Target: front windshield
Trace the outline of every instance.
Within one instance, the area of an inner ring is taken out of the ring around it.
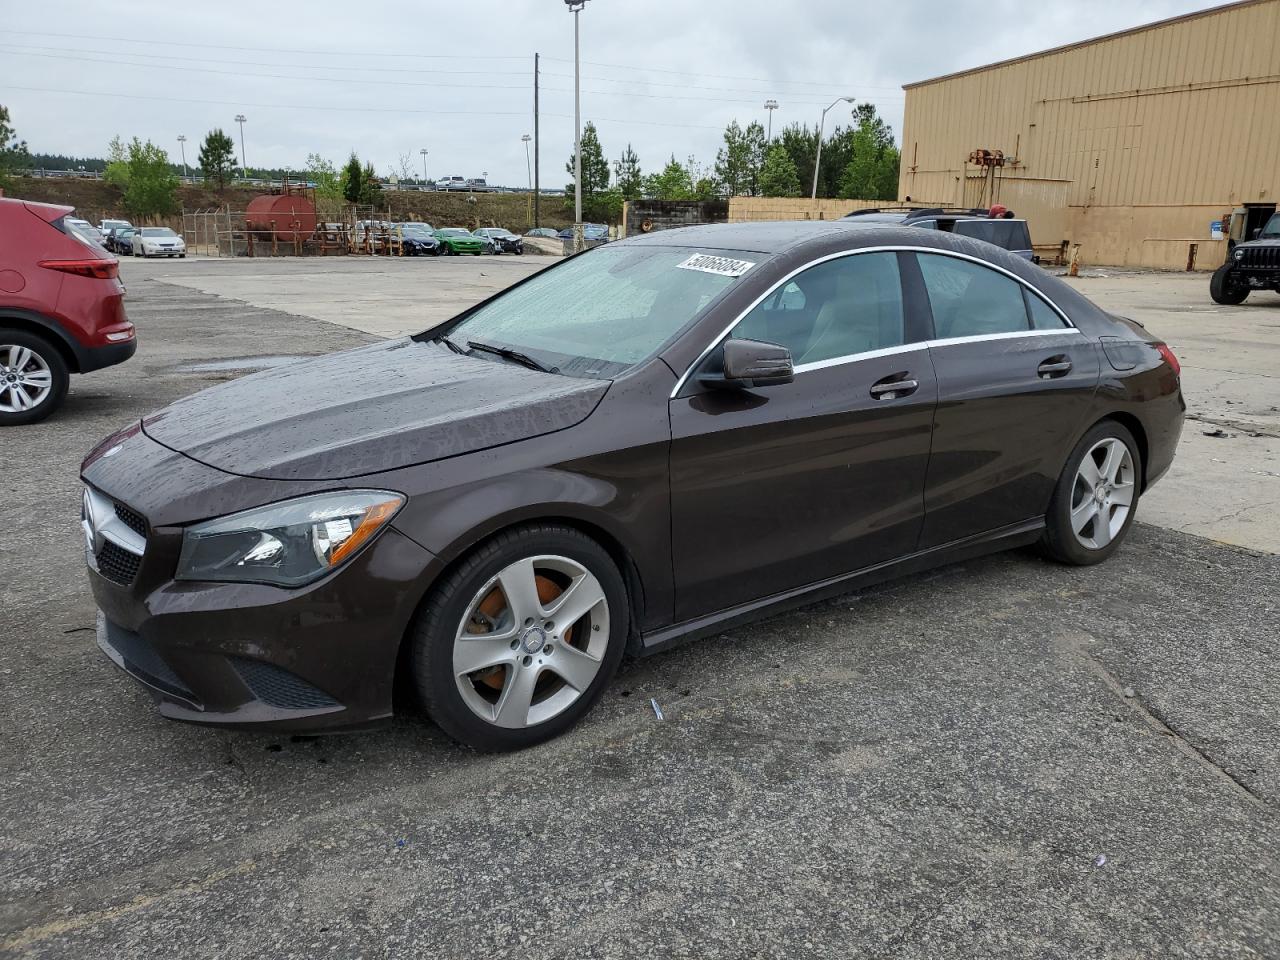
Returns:
[[[1272,215],[1269,221],[1263,228],[1259,234],[1259,239],[1275,239],[1280,238],[1280,213]]]
[[[438,232],[446,236],[465,237],[472,236],[469,232],[464,229],[458,228],[444,228]]]
[[[141,232],[143,237],[176,237],[175,232],[169,228],[144,228]]]
[[[515,349],[566,375],[609,379],[647,358],[739,278],[767,258],[764,254],[732,251],[705,251],[684,246],[610,246],[595,248],[535,277],[484,305],[447,332],[450,339],[462,348],[470,341]]]

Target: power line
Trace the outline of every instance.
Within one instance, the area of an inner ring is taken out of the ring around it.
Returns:
[[[435,110],[417,108],[360,106],[347,107],[332,105],[261,103],[232,100],[205,99],[121,93],[109,90],[74,90],[7,84],[5,89],[32,92],[127,99],[160,102],[192,103],[210,105],[262,109],[309,110],[326,112],[387,113],[451,116],[480,116],[527,117],[527,111]],[[679,123],[666,121],[646,121],[629,118],[594,117],[592,122],[597,122],[697,129],[723,129],[720,125]],[[541,116],[567,120],[572,119],[568,114],[556,114],[543,112]]]
[[[55,32],[8,29],[7,33],[37,36],[48,36],[73,39],[98,40],[143,44],[243,51],[350,57],[364,56],[381,57],[398,57],[416,59],[461,60],[510,60],[525,61],[529,55],[444,55],[400,53],[384,51],[323,50],[309,49],[295,49],[212,44],[201,42],[187,42],[172,40],[153,40],[130,37],[60,33]]]
[[[295,81],[413,87],[495,90],[515,90],[520,86],[510,83],[488,84],[471,82],[451,83],[444,81],[422,81],[312,76],[232,70],[220,70],[212,67],[186,66],[186,71],[243,78],[281,79]],[[626,91],[585,90],[588,95],[606,97],[656,99],[685,102],[749,104],[756,104],[756,98],[732,98],[697,95],[655,94]],[[119,56],[107,58],[81,55],[36,53],[20,49],[5,50],[11,55],[83,62],[145,67],[154,65],[123,60]],[[803,105],[822,105],[825,101],[807,100],[791,101]],[[563,88],[546,87],[547,91],[567,93],[573,91]],[[879,102],[890,102],[888,98],[880,98]]]
[[[847,81],[837,83],[822,81],[808,81],[786,80],[775,78],[747,77],[718,74],[698,73],[685,70],[659,68],[646,66],[642,67],[630,66],[625,64],[593,62],[583,61],[583,64],[609,69],[643,71],[689,77],[698,77],[712,79],[733,80],[774,84],[814,86],[827,88],[838,87],[859,87],[865,89],[873,89],[872,85],[858,83]],[[562,58],[544,57],[548,60],[563,63],[573,62]],[[902,89],[899,87],[881,87],[878,89]]]

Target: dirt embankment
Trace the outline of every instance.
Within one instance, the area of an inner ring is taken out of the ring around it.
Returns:
[[[532,226],[529,195],[519,194],[477,194],[405,191],[384,191],[377,207],[377,217],[395,221],[416,220],[429,222],[437,226],[500,226],[522,233]],[[6,196],[36,201],[74,206],[79,216],[93,223],[105,218],[127,217],[122,192],[118,187],[100,180],[65,178],[17,178]],[[230,207],[233,213],[243,211],[251,199],[263,191],[230,186],[223,191],[185,185],[178,188],[178,202],[183,210],[189,211]],[[573,222],[562,197],[543,197],[541,205],[541,225],[561,229]],[[320,202],[321,216],[340,217],[343,204]],[[178,230],[181,226],[181,216],[160,220]],[[359,216],[369,216],[366,207]]]

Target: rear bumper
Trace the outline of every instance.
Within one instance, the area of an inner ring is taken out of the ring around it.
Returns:
[[[124,362],[132,357],[137,349],[137,339],[135,335],[126,341],[94,347],[81,348],[79,358],[80,373],[87,373]]]

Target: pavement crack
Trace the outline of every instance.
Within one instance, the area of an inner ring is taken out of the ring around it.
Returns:
[[[1073,644],[1075,652],[1121,703],[1138,716],[1152,729],[1166,737],[1178,751],[1188,757],[1222,783],[1235,795],[1267,816],[1274,817],[1276,812],[1269,802],[1219,764],[1184,736],[1163,717],[1155,707],[1146,703],[1136,695],[1125,696],[1126,686],[1099,660],[1077,645]]]

